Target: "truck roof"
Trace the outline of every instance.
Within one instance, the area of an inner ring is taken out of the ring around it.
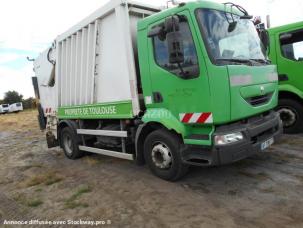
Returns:
[[[268,32],[272,34],[281,32],[285,32],[289,30],[293,30],[303,28],[303,21],[298,22],[294,23],[293,23],[280,26],[276,27],[275,27],[268,29]]]
[[[182,5],[181,3],[178,7],[169,8],[164,10],[163,10],[161,15],[163,19],[164,18],[174,14],[180,11],[180,8],[189,9],[204,8],[217,10],[222,11],[226,11],[235,14],[239,15],[243,15],[243,13],[239,11],[236,7],[232,7],[224,5],[224,4],[212,1],[202,0],[196,0],[198,1],[187,2]],[[152,15],[148,17],[145,17],[147,18],[141,20],[138,24],[138,28],[139,30],[144,29],[150,24],[150,21],[155,21],[154,18],[159,16],[157,15]]]
[[[160,12],[161,8],[160,7],[156,7],[151,5],[134,1],[124,0],[111,0],[106,4],[102,6],[90,15],[62,34],[57,37],[57,41],[60,41],[71,35],[75,33],[80,29],[87,26],[91,23],[98,19],[100,19],[105,16],[113,10],[114,10],[117,5],[128,5],[129,8],[133,8],[140,9],[142,14],[142,12],[146,11],[147,15],[151,12]]]

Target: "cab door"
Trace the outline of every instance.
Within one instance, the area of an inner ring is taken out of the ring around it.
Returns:
[[[278,42],[276,43],[277,55],[277,62],[279,77],[280,91],[286,89],[299,94],[303,92],[303,28],[299,29],[295,29],[292,31],[288,31],[282,32],[276,35],[276,39]],[[279,104],[277,110],[280,114],[281,120],[282,118],[285,133],[297,133],[302,132],[303,126],[303,109],[302,102],[287,95],[288,96],[280,96],[279,100]]]
[[[179,30],[182,36],[183,49],[184,55],[184,62],[180,64],[170,64],[169,60],[168,43],[166,38],[162,38],[157,36],[148,39],[148,46],[150,73],[150,77],[152,92],[152,104],[148,107],[155,108],[163,108],[168,110],[182,122],[189,123],[197,123],[202,120],[201,113],[211,113],[210,94],[206,66],[204,60],[195,30],[193,26],[192,20],[188,11],[183,11],[177,14],[180,18],[179,25]],[[163,23],[166,18],[164,18],[149,26],[149,30]]]
[[[277,63],[278,67],[279,77],[281,84],[290,84],[295,87],[301,91],[303,91],[303,29],[300,29],[289,32],[279,33],[277,39],[281,42],[277,42]]]

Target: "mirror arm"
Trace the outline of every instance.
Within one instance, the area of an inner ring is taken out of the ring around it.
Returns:
[[[156,27],[151,29],[148,34],[148,37],[151,38],[159,35],[162,29],[162,27],[158,26]]]
[[[181,72],[183,78],[184,76],[185,78],[185,73],[183,68],[180,63],[177,63],[178,66]]]

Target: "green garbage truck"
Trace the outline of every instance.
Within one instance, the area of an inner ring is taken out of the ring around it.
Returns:
[[[277,65],[279,81],[279,102],[277,110],[280,114],[283,123],[284,129],[286,133],[303,133],[303,21],[278,27],[268,29],[270,40],[269,56],[272,61],[272,63]]]
[[[58,36],[52,46],[38,56],[34,62],[35,75],[33,82],[36,96],[39,102],[39,121],[41,129],[45,130],[48,147],[61,146],[67,158],[76,159],[87,153],[95,153],[134,161],[139,165],[147,164],[154,175],[172,181],[182,178],[190,165],[211,166],[231,163],[264,151],[277,140],[282,131],[282,123],[278,113],[274,111],[278,101],[278,77],[276,67],[269,62],[266,55],[266,49],[262,43],[248,13],[241,6],[230,3],[222,4],[205,1],[182,3],[166,9],[123,0],[112,0],[66,32]]]

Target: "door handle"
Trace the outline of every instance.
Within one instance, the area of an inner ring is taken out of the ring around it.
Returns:
[[[156,103],[162,103],[163,101],[163,97],[161,93],[159,92],[153,92],[153,102]]]
[[[288,81],[289,79],[287,74],[279,74],[278,77],[279,81]]]

